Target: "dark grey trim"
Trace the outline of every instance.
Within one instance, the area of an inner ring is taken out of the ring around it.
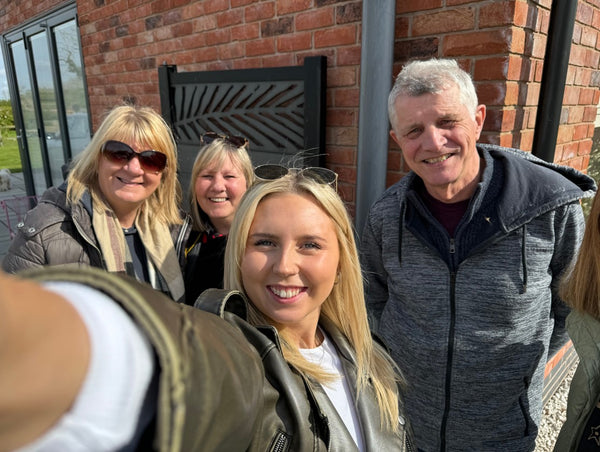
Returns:
[[[370,207],[385,189],[387,168],[387,154],[389,139],[389,122],[387,110],[387,100],[392,84],[395,18],[395,1],[391,0],[363,1],[362,43],[358,143],[355,226],[360,235]]]

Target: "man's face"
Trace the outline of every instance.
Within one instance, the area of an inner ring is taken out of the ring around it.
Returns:
[[[471,197],[479,181],[480,159],[476,149],[476,142],[480,135],[485,117],[485,105],[478,105],[474,116],[461,102],[458,88],[453,86],[435,94],[426,94],[418,96],[399,95],[395,104],[397,119],[390,134],[401,149],[406,163],[423,181],[428,192],[437,199],[444,202],[458,202]]]

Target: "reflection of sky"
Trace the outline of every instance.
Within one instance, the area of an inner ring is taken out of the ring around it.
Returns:
[[[50,63],[46,33],[43,32],[31,37],[31,43],[35,64],[35,68],[38,87],[40,89],[46,88],[52,90],[54,89],[54,83]]]
[[[1,49],[0,52],[0,99],[2,100],[6,99],[7,101],[9,98],[9,93],[7,80],[5,67],[4,66],[4,61],[3,59]]]

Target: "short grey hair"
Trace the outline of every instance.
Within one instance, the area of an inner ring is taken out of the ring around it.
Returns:
[[[478,104],[477,94],[471,76],[460,68],[456,60],[432,58],[428,60],[418,60],[407,63],[397,76],[388,98],[388,112],[391,125],[394,129],[397,119],[395,105],[397,98],[401,95],[416,97],[426,94],[436,94],[447,88],[454,86],[458,87],[462,104],[471,112],[474,119]]]

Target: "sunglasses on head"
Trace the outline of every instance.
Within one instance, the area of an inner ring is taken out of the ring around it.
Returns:
[[[202,144],[207,145],[218,139],[222,140],[237,148],[246,147],[248,144],[248,139],[244,137],[238,136],[232,136],[222,135],[215,132],[210,131],[201,136]]]
[[[137,153],[128,145],[122,142],[114,140],[107,140],[102,146],[102,152],[110,162],[123,164],[130,161],[133,157],[137,157],[142,168],[146,171],[157,173],[163,171],[166,166],[167,160],[167,156],[161,152],[153,150],[147,150]]]
[[[276,164],[265,164],[257,166],[254,170],[254,174],[257,180],[262,181],[272,181],[283,177],[291,173],[296,173],[300,177],[306,178],[314,181],[320,184],[330,185],[337,191],[337,183],[338,175],[333,171],[326,168],[320,167],[294,168],[288,168],[284,166]]]

